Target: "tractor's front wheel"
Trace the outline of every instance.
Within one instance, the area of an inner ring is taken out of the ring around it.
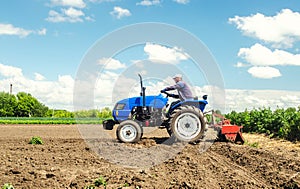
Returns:
[[[203,114],[199,109],[193,106],[182,106],[172,112],[171,117],[169,124],[170,126],[168,129],[168,133],[169,133],[171,137],[175,137],[176,140],[187,142],[196,142],[200,140],[204,134],[205,128],[205,122]]]
[[[128,120],[121,122],[116,131],[116,135],[118,140],[125,143],[133,143],[137,142],[141,139],[142,133],[142,129],[140,125],[134,121],[132,120]]]

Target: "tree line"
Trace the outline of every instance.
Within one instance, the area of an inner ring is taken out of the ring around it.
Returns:
[[[21,92],[20,92],[16,95],[11,94],[4,92],[0,92],[0,117],[44,117],[49,109],[48,107],[41,103],[29,93]]]
[[[15,95],[4,92],[0,92],[0,117],[44,117],[67,118],[95,118],[97,117],[102,118],[106,118],[111,117],[111,110],[107,107],[100,110],[84,110],[72,112],[65,110],[58,110],[50,109],[45,105],[39,101],[29,93],[21,92]]]

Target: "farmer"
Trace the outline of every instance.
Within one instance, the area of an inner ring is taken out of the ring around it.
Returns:
[[[178,93],[178,95],[169,95],[172,97],[176,98],[180,98],[181,101],[189,100],[193,100],[193,95],[191,91],[189,86],[183,81],[182,80],[182,75],[180,74],[176,74],[173,78],[176,84],[172,86],[166,87],[165,89],[161,90],[161,93],[165,93],[163,92],[177,89]]]

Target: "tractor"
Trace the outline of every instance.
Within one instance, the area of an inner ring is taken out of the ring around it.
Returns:
[[[103,128],[107,130],[112,130],[115,125],[117,125],[116,134],[118,140],[125,143],[134,143],[139,141],[143,134],[143,127],[158,127],[165,128],[170,136],[174,141],[191,142],[197,142],[204,136],[206,129],[206,120],[203,112],[207,103],[207,95],[205,95],[200,99],[194,98],[193,100],[169,102],[169,97],[174,97],[174,95],[167,92],[164,92],[157,95],[147,96],[145,92],[147,88],[143,86],[143,81],[142,77],[139,73],[140,85],[141,89],[140,96],[128,98],[118,101],[115,105],[112,112],[113,119],[105,120],[103,123]]]

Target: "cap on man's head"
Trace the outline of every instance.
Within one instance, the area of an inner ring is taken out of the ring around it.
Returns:
[[[173,80],[175,78],[182,78],[182,75],[181,74],[177,74],[173,76]]]

